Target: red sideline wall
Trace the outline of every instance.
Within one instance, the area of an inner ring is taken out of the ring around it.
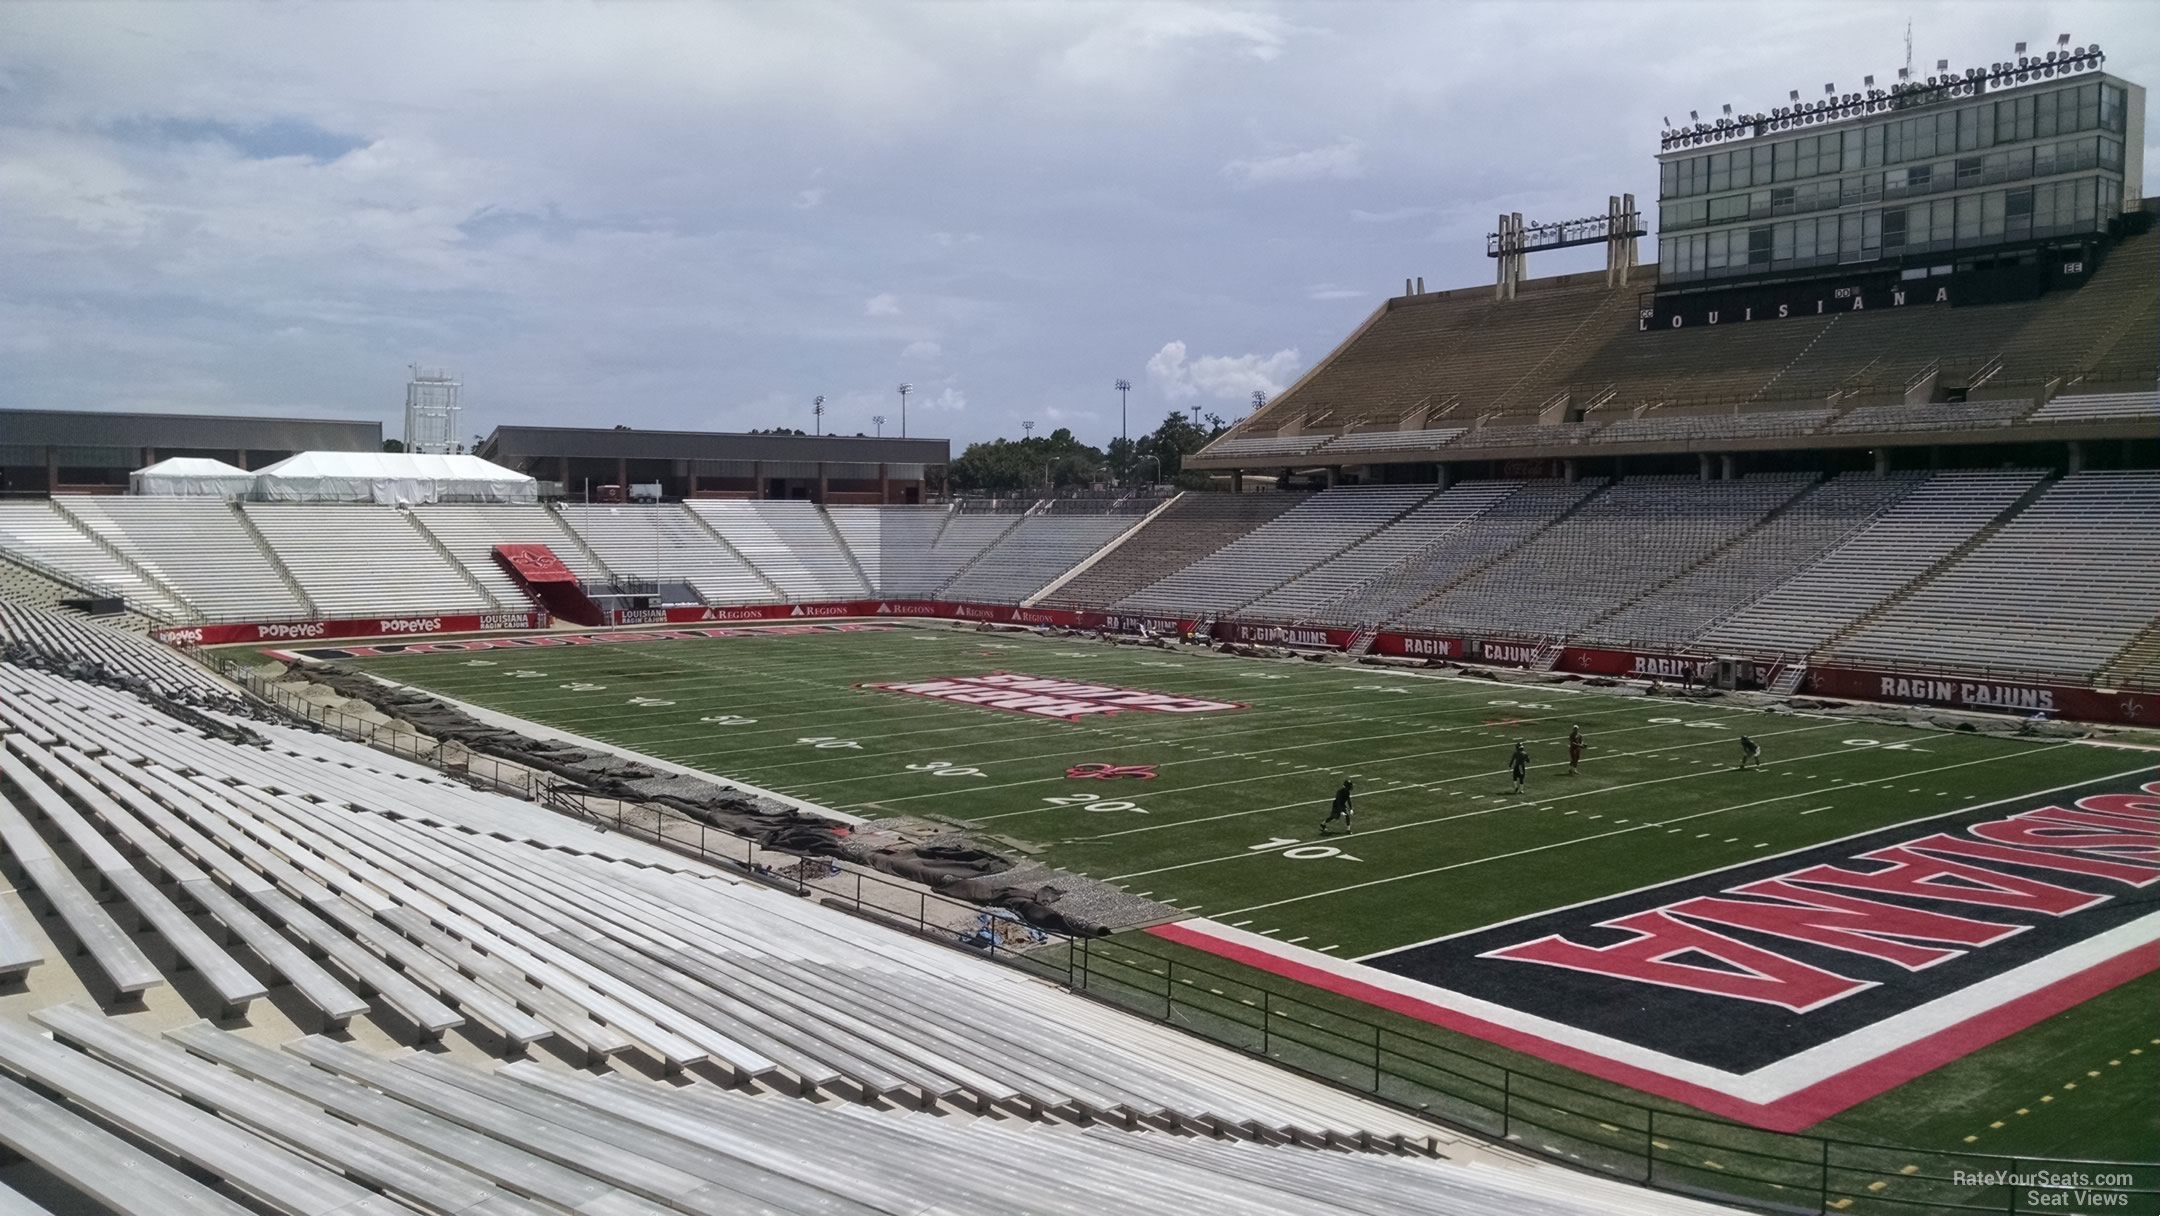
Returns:
[[[550,620],[545,612],[532,611],[381,618],[377,617],[289,622],[212,624],[153,629],[150,636],[166,644],[211,646],[266,641],[299,641],[321,639],[532,629],[546,628]]]
[[[1991,682],[1854,668],[1814,666],[1807,673],[1806,692],[1821,696],[2010,713],[2042,713],[2071,719],[2141,725],[2160,725],[2160,694],[2106,691],[2061,684]],[[1195,624],[1192,618],[1140,617],[1100,612],[917,600],[866,600],[829,603],[614,611],[610,625],[742,622],[839,618],[913,617],[1086,629],[1131,629],[1143,622],[1161,632],[1185,632]],[[151,631],[153,637],[168,644],[209,646],[260,642],[542,629],[551,622],[544,611],[167,627]],[[1685,673],[1701,680],[1715,659],[1692,654],[1567,646],[1554,670],[1572,674],[1677,680]],[[1372,653],[1395,657],[1447,659],[1520,666],[1532,661],[1535,644],[1487,641],[1473,648],[1465,638],[1385,631],[1374,638]],[[1343,650],[1355,640],[1356,630],[1227,622],[1215,626],[1217,637],[1243,642]],[[1772,661],[1758,657],[1739,656],[1766,671]]]
[[[2160,694],[2105,691],[2087,687],[2039,683],[2017,683],[1942,676],[1919,676],[1871,669],[1811,666],[1806,676],[1806,691],[1814,695],[2020,714],[2045,713],[2052,717],[2148,726],[2160,725]]]

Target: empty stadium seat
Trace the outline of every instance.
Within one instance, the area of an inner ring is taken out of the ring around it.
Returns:
[[[1233,611],[1389,523],[1434,493],[1436,486],[1342,487],[1322,492],[1181,571],[1118,601],[1113,608],[1140,613],[1170,614]]]
[[[328,505],[285,503],[249,503],[242,509],[315,607],[329,616],[403,615],[489,611],[502,607],[436,547],[436,543],[405,511],[368,505]]]

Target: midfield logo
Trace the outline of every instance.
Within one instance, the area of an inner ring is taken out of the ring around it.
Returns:
[[[927,681],[871,683],[858,686],[955,703],[976,705],[1068,721],[1132,711],[1180,714],[1228,711],[1246,707],[1240,704],[1010,673],[995,673],[989,675],[947,678]]]

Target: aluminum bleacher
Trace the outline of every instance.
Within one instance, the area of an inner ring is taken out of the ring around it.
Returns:
[[[1360,625],[1395,620],[1408,608],[1500,559],[1605,486],[1605,482],[1588,480],[1575,484],[1553,481],[1527,483],[1444,537],[1444,542],[1359,586],[1348,587],[1332,603],[1316,611],[1316,617]]]
[[[1330,458],[1338,455],[1380,453],[1392,451],[1431,449],[1444,446],[1467,432],[1467,427],[1453,426],[1411,430],[1364,431],[1337,435],[1326,444],[1325,451]]]
[[[1239,614],[1261,619],[1297,622],[1320,617],[1323,607],[1344,599],[1346,589],[1360,588],[1380,580],[1437,547],[1445,546],[1450,536],[1473,521],[1494,504],[1517,491],[1522,483],[1514,481],[1465,482],[1420,503],[1402,518],[1244,606]],[[1355,599],[1342,604],[1344,611],[1356,611]]]
[[[1749,413],[1705,414],[1654,414],[1614,419],[1594,437],[1600,444],[1670,440],[1689,441],[1753,438],[1796,437],[1813,433],[1833,415],[1825,408],[1767,410]]]
[[[860,599],[873,593],[837,535],[826,523],[819,506],[806,501],[692,500],[685,504],[792,601]]]
[[[1781,512],[1693,568],[1597,621],[1582,633],[1587,640],[1636,645],[1675,646],[1688,642],[1709,625],[1757,598],[1888,510],[1926,480],[1923,474],[1896,474],[1886,477],[1867,473],[1845,475],[1812,489]]]
[[[646,580],[687,580],[705,602],[712,605],[772,601],[783,598],[775,587],[734,552],[717,541],[712,531],[680,504],[623,505],[563,504],[557,508],[560,518],[617,575]]]
[[[1306,501],[1306,495],[1281,493],[1216,494],[1186,492],[1148,522],[1141,532],[1051,593],[1043,602],[1054,607],[1103,608],[1204,558]]]
[[[1317,494],[1190,566],[1118,601],[1113,607],[1134,612],[1166,614],[1233,611],[1383,527],[1434,494],[1434,485],[1336,488]]]
[[[223,500],[126,496],[79,496],[54,499],[54,504],[184,598],[199,615],[210,618],[264,620],[310,616],[309,609],[286,583],[285,577],[244,524],[236,506]]]
[[[486,612],[500,607],[443,554],[405,511],[372,506],[274,503],[248,504],[242,509],[315,606],[331,616],[397,615],[448,612]]]
[[[1999,517],[2042,480],[2040,471],[2002,471],[1935,474],[1861,531],[1699,635],[1698,645],[1725,653],[1802,655],[1814,650],[1898,592]]]
[[[1978,429],[2009,426],[2034,411],[2032,400],[2017,399],[1862,406],[1846,413],[1831,424],[1827,431],[1835,433]]]
[[[152,617],[169,621],[193,619],[193,611],[177,597],[91,535],[50,501],[0,501],[0,548],[102,593],[124,598],[130,608]]]
[[[1810,488],[1810,477],[1768,475],[1734,481],[1704,482],[1694,478],[1642,477],[1623,480],[1497,562],[1398,617],[1404,625],[1423,630],[1521,637],[1569,637],[1603,614],[1686,572]]]
[[[1050,510],[1028,515],[984,551],[938,592],[940,598],[960,602],[1016,603],[1025,599],[1139,523],[1139,516],[1126,512],[1086,512]]]
[[[602,585],[610,580],[607,572],[587,556],[553,512],[536,504],[437,503],[414,507],[411,514],[473,579],[505,606],[522,607],[527,601],[526,593],[493,556],[497,544],[544,544],[579,579]]]
[[[227,704],[237,698],[236,690],[208,672],[141,634],[93,622],[70,612],[45,609],[0,596],[0,652],[17,648],[49,668],[83,668],[114,682],[141,686],[171,700]]]
[[[2089,394],[2066,394],[2050,400],[2026,420],[2035,423],[2098,421],[2145,418],[2160,421],[2160,391]]]
[[[2134,471],[2077,473],[2052,485],[2033,503],[1917,588],[1829,648],[1830,659],[1909,669],[2015,673],[2083,681],[2096,676],[2117,653],[2160,618],[2160,472]]]

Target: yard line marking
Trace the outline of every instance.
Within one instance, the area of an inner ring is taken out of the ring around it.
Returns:
[[[1832,804],[1824,804],[1826,805],[1799,812],[1801,816],[1811,815],[1824,810],[1832,809]]]
[[[1327,890],[1232,910],[1228,915],[1250,912],[1358,889],[1385,884],[1509,858],[1569,846],[1638,830],[1632,827],[1565,841],[1553,842],[1507,853],[1477,858],[1396,876],[1365,881]],[[1681,817],[1685,819],[1700,818],[1799,796],[1787,795],[1779,798],[1764,799],[1754,803],[1725,808],[1720,808]],[[1996,761],[2017,754],[2006,752],[1999,756],[1993,756],[1944,767],[1956,768]],[[1893,776],[1856,784],[1877,785],[1884,781],[1898,779]],[[1928,772],[1941,770],[1922,770]],[[1902,774],[1908,776],[1919,774]]]
[[[1089,836],[1071,838],[1063,843],[1084,843],[1241,817],[1271,812],[1326,805],[1330,799],[1318,798],[1211,816],[1192,818]],[[1687,780],[1704,774],[1677,774],[1667,777],[1655,778],[1556,796],[1548,801],[1595,796],[1646,785]],[[1376,829],[1377,832],[1392,831],[1421,824],[1494,813],[1501,810],[1536,805],[1531,800],[1518,803],[1502,803],[1457,815]],[[1680,748],[1718,745],[1722,740],[1704,740],[1698,742],[1624,753],[1609,753],[1597,759],[1613,759],[1650,754]],[[1449,777],[1432,781],[1372,792],[1371,797],[1430,788],[1451,781],[1471,779],[1467,777]],[[1764,732],[1764,736],[1804,733],[1809,731],[1825,729],[1824,725],[1794,728],[1790,731]],[[1497,770],[1469,776],[1474,777],[1499,775]],[[1866,749],[1842,749],[1852,753]],[[1230,856],[1245,856],[1241,853]],[[1149,874],[1157,871],[1142,871]]]

